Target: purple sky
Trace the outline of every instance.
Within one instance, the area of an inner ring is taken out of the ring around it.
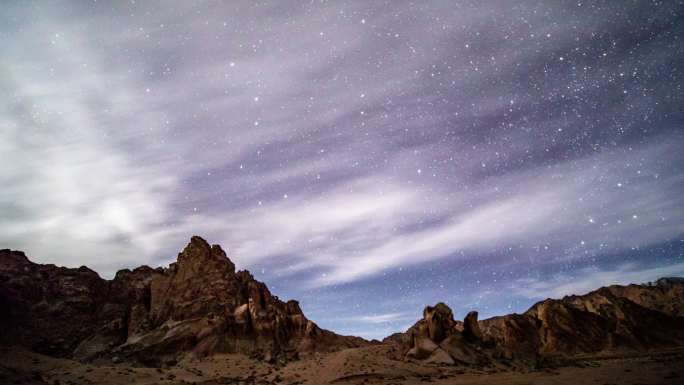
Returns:
[[[336,1],[332,2],[21,2],[4,3],[0,19],[0,247],[25,250],[34,261],[71,266],[87,265],[109,278],[119,268],[170,263],[194,233],[223,246],[239,268],[248,268],[280,297],[299,299],[306,314],[322,326],[339,332],[379,338],[413,324],[426,304],[442,300],[452,306],[458,318],[475,308],[485,316],[524,310],[537,299],[585,291],[609,283],[641,282],[684,273],[684,119],[682,2],[549,2],[545,1],[399,2]]]

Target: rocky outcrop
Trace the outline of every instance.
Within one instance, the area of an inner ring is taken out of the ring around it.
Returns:
[[[0,343],[22,345],[42,353],[85,360],[106,356],[133,360],[152,365],[174,361],[177,355],[191,352],[197,355],[208,355],[220,352],[236,352],[260,356],[269,360],[368,344],[362,338],[341,336],[322,329],[306,318],[296,301],[284,302],[271,294],[266,285],[258,281],[247,271],[237,271],[219,245],[210,245],[200,237],[192,237],[191,241],[168,268],[152,268],[145,266],[130,270],[119,271],[111,281],[103,280],[93,271],[85,267],[74,269],[31,263],[22,252],[0,250],[0,306],[6,310],[0,317],[0,326],[8,333],[2,333]]]
[[[681,313],[684,302],[684,280],[669,277],[648,285],[609,286],[581,296],[568,296],[559,300],[547,299],[536,304],[523,314],[512,314],[479,321],[477,312],[472,311],[467,314],[463,323],[454,320],[452,311],[443,303],[426,307],[421,320],[402,334],[396,334],[384,342],[404,346],[406,359],[429,363],[479,365],[502,360],[523,363],[537,363],[560,357],[570,357],[575,355],[611,351],[628,351],[654,349],[684,345],[684,318]]]
[[[614,296],[620,298],[624,298],[645,308],[663,313],[672,316],[684,316],[684,283],[684,278],[670,277],[668,278],[662,278],[653,283],[642,285],[635,285],[635,284],[623,286],[619,285],[614,285],[606,287],[598,291],[608,292]],[[563,300],[577,303],[587,299],[592,293],[582,296],[569,296]]]
[[[466,339],[471,342],[481,341],[483,336],[478,323],[478,311],[470,311],[466,316],[464,320],[463,327],[463,334]]]
[[[448,306],[441,302],[433,307],[429,306],[426,307],[423,312],[423,319],[425,323],[427,337],[436,343],[443,341],[446,337],[450,335],[455,325],[455,323],[452,311]]]
[[[489,361],[483,345],[472,339],[472,329],[454,319],[452,310],[442,302],[434,306],[427,306],[423,312],[423,317],[405,333],[409,336],[406,340],[397,335],[390,341],[401,345],[407,346],[408,350],[405,355],[405,359],[417,361],[428,364],[439,364],[446,365],[483,363]],[[477,314],[475,312],[474,316],[476,321]],[[469,316],[471,322],[473,314]],[[466,335],[466,329],[470,334]],[[409,342],[405,345],[403,341]]]
[[[680,295],[684,289],[684,282],[665,285],[637,285],[605,287],[581,296],[568,296],[559,300],[550,299],[537,303],[522,315],[508,315],[479,322],[483,333],[494,341],[510,356],[571,356],[575,354],[622,350],[641,350],[684,345],[684,318],[680,314],[684,296]]]

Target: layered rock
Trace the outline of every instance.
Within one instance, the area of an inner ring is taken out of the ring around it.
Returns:
[[[684,318],[679,314],[684,298],[680,294],[684,288],[684,282],[666,285],[648,285],[613,286],[602,288],[582,296],[568,296],[559,300],[545,300],[534,305],[523,314],[497,317],[479,322],[483,333],[496,342],[508,356],[551,356],[558,355],[569,356],[582,353],[595,353],[603,351],[628,350],[641,350],[684,345]]]
[[[193,237],[188,245],[178,256],[177,261],[165,269],[144,266],[136,269],[119,271],[111,281],[104,280],[87,268],[70,269],[31,263],[22,252],[0,250],[0,306],[8,310],[0,319],[0,327],[7,331],[0,342],[18,344],[55,356],[71,356],[84,360],[105,356],[134,359],[150,365],[174,360],[176,355],[188,352],[203,356],[220,352],[235,352],[258,355],[270,359],[363,345],[368,342],[356,337],[344,337],[322,329],[306,318],[296,301],[283,302],[271,294],[266,285],[258,281],[247,271],[236,272],[234,265],[218,245],[211,246],[200,237]]]
[[[455,364],[485,364],[492,361],[501,360],[533,363],[559,357],[598,352],[654,349],[684,345],[684,318],[681,313],[684,302],[684,279],[668,278],[647,285],[609,286],[581,296],[569,296],[559,300],[547,299],[536,304],[523,314],[513,314],[477,321],[478,312],[472,311],[466,315],[463,323],[454,320],[452,311],[443,303],[425,308],[422,319],[404,333],[392,336],[384,341],[404,346],[407,359],[428,363]]]

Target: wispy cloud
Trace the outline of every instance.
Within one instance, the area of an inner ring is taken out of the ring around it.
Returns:
[[[415,315],[401,312],[402,313],[389,313],[383,314],[365,315],[353,317],[351,320],[356,321],[361,323],[380,324],[393,323],[401,321],[409,321],[415,319]]]
[[[301,197],[296,194],[253,208],[231,212],[231,223],[205,222],[232,246],[232,252],[248,264],[276,257],[280,259],[283,273],[296,273],[306,269],[316,273],[311,285],[327,285],[356,280],[401,266],[409,266],[456,255],[479,255],[484,252],[511,247],[551,247],[556,262],[562,259],[570,260],[652,244],[675,238],[681,233],[684,202],[678,193],[684,182],[679,175],[644,176],[638,168],[624,172],[617,167],[618,158],[611,155],[597,155],[587,159],[557,164],[552,168],[543,167],[491,178],[462,190],[452,191],[452,199],[444,200],[441,192],[421,188],[390,185],[376,186],[374,181],[383,177],[361,179],[323,192],[315,197]],[[671,151],[675,143],[662,143],[647,147],[633,154],[644,162],[653,162],[652,158]],[[259,241],[260,234],[269,234],[269,244]],[[594,193],[597,185],[603,186],[601,194]]]
[[[662,266],[645,266],[632,262],[619,265],[612,269],[593,267],[582,268],[571,274],[558,274],[545,279],[533,278],[527,278],[519,279],[512,284],[511,289],[514,294],[523,296],[531,299],[560,298],[566,295],[583,294],[601,287],[616,284],[623,285],[636,283],[640,284],[654,281],[662,277],[675,276],[684,276],[684,263],[680,263]]]

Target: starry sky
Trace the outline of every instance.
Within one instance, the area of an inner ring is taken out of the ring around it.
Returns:
[[[0,247],[24,250],[34,261],[70,266],[88,265],[108,279],[120,268],[170,263],[194,233],[223,246],[239,268],[247,268],[283,299],[297,298],[308,317],[333,331],[378,339],[415,323],[425,305],[444,300],[461,320],[468,310],[478,309],[482,317],[526,310],[535,300],[583,292],[610,283],[644,282],[663,276],[684,275],[684,26],[682,1],[490,1],[389,1],[158,2],[142,1],[4,2],[0,22]]]

